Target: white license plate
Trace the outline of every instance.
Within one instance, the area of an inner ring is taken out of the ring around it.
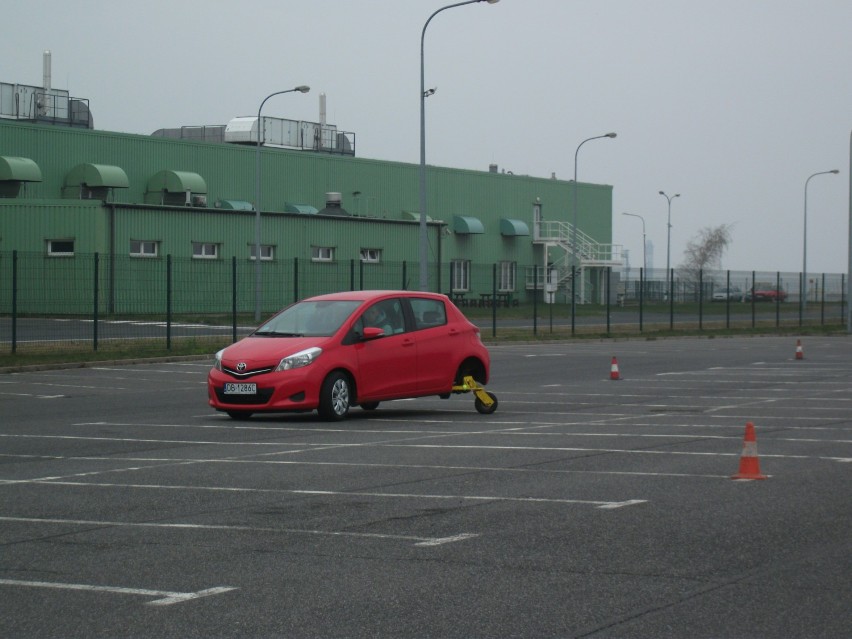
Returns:
[[[224,394],[234,394],[238,395],[255,394],[257,393],[257,387],[255,383],[225,383],[224,388]]]

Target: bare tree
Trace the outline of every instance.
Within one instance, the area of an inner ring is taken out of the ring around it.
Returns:
[[[722,257],[731,242],[732,225],[723,225],[716,227],[706,227],[700,230],[698,234],[688,242],[684,254],[684,261],[681,268],[696,274],[703,270],[720,270]]]

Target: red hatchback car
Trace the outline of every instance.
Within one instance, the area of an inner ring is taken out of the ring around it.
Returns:
[[[209,405],[235,419],[248,419],[253,413],[316,410],[324,420],[344,419],[352,406],[358,405],[365,410],[375,409],[381,401],[434,395],[446,398],[463,387],[466,376],[483,385],[489,380],[490,358],[477,329],[445,295],[406,291],[354,291],[312,297],[286,307],[245,338],[216,353],[214,365],[208,376]]]

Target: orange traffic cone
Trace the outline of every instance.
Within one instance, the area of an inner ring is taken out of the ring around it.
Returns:
[[[611,363],[610,380],[620,380],[622,379],[620,375],[619,369],[616,357],[613,355]]]
[[[800,339],[798,339],[797,342],[795,354],[795,359],[799,360],[804,359],[802,344]]]
[[[760,473],[757,451],[756,439],[754,426],[752,422],[747,422],[745,432],[743,448],[740,461],[739,472],[731,477],[732,479],[757,480],[766,479],[766,476]]]

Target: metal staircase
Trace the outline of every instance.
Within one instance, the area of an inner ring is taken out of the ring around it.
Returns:
[[[571,282],[572,274],[578,278],[579,286],[574,288],[578,303],[585,303],[589,301],[586,295],[586,274],[590,269],[622,266],[622,245],[599,243],[588,235],[567,222],[553,221],[541,221],[534,224],[534,243],[542,245],[546,248],[557,248],[562,250],[562,256],[545,264],[536,282],[534,273],[527,273],[526,283],[527,289],[538,288],[554,291],[559,288],[568,288]],[[548,251],[544,250],[546,263]]]

